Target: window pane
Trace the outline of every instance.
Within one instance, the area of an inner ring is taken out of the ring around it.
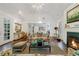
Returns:
[[[4,20],[4,39],[6,40],[10,39],[10,20]]]

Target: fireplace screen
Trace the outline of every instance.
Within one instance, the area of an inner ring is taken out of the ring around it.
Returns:
[[[79,49],[79,33],[73,32],[68,32],[67,35],[67,46],[72,48],[75,49]]]

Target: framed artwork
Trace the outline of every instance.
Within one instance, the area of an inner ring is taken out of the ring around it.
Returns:
[[[77,6],[73,8],[67,12],[67,23],[71,23],[79,21],[79,5],[77,5]]]
[[[22,28],[21,24],[17,23],[15,23],[15,30],[16,32],[20,32]]]

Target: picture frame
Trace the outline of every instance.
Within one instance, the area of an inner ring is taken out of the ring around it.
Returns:
[[[67,23],[71,23],[79,21],[79,5],[76,6],[67,12]]]
[[[21,32],[22,27],[21,24],[17,23],[15,23],[15,31],[17,32]]]

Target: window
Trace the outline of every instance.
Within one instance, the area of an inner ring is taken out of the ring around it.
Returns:
[[[6,19],[4,19],[4,40],[6,40],[10,39],[10,20]]]

